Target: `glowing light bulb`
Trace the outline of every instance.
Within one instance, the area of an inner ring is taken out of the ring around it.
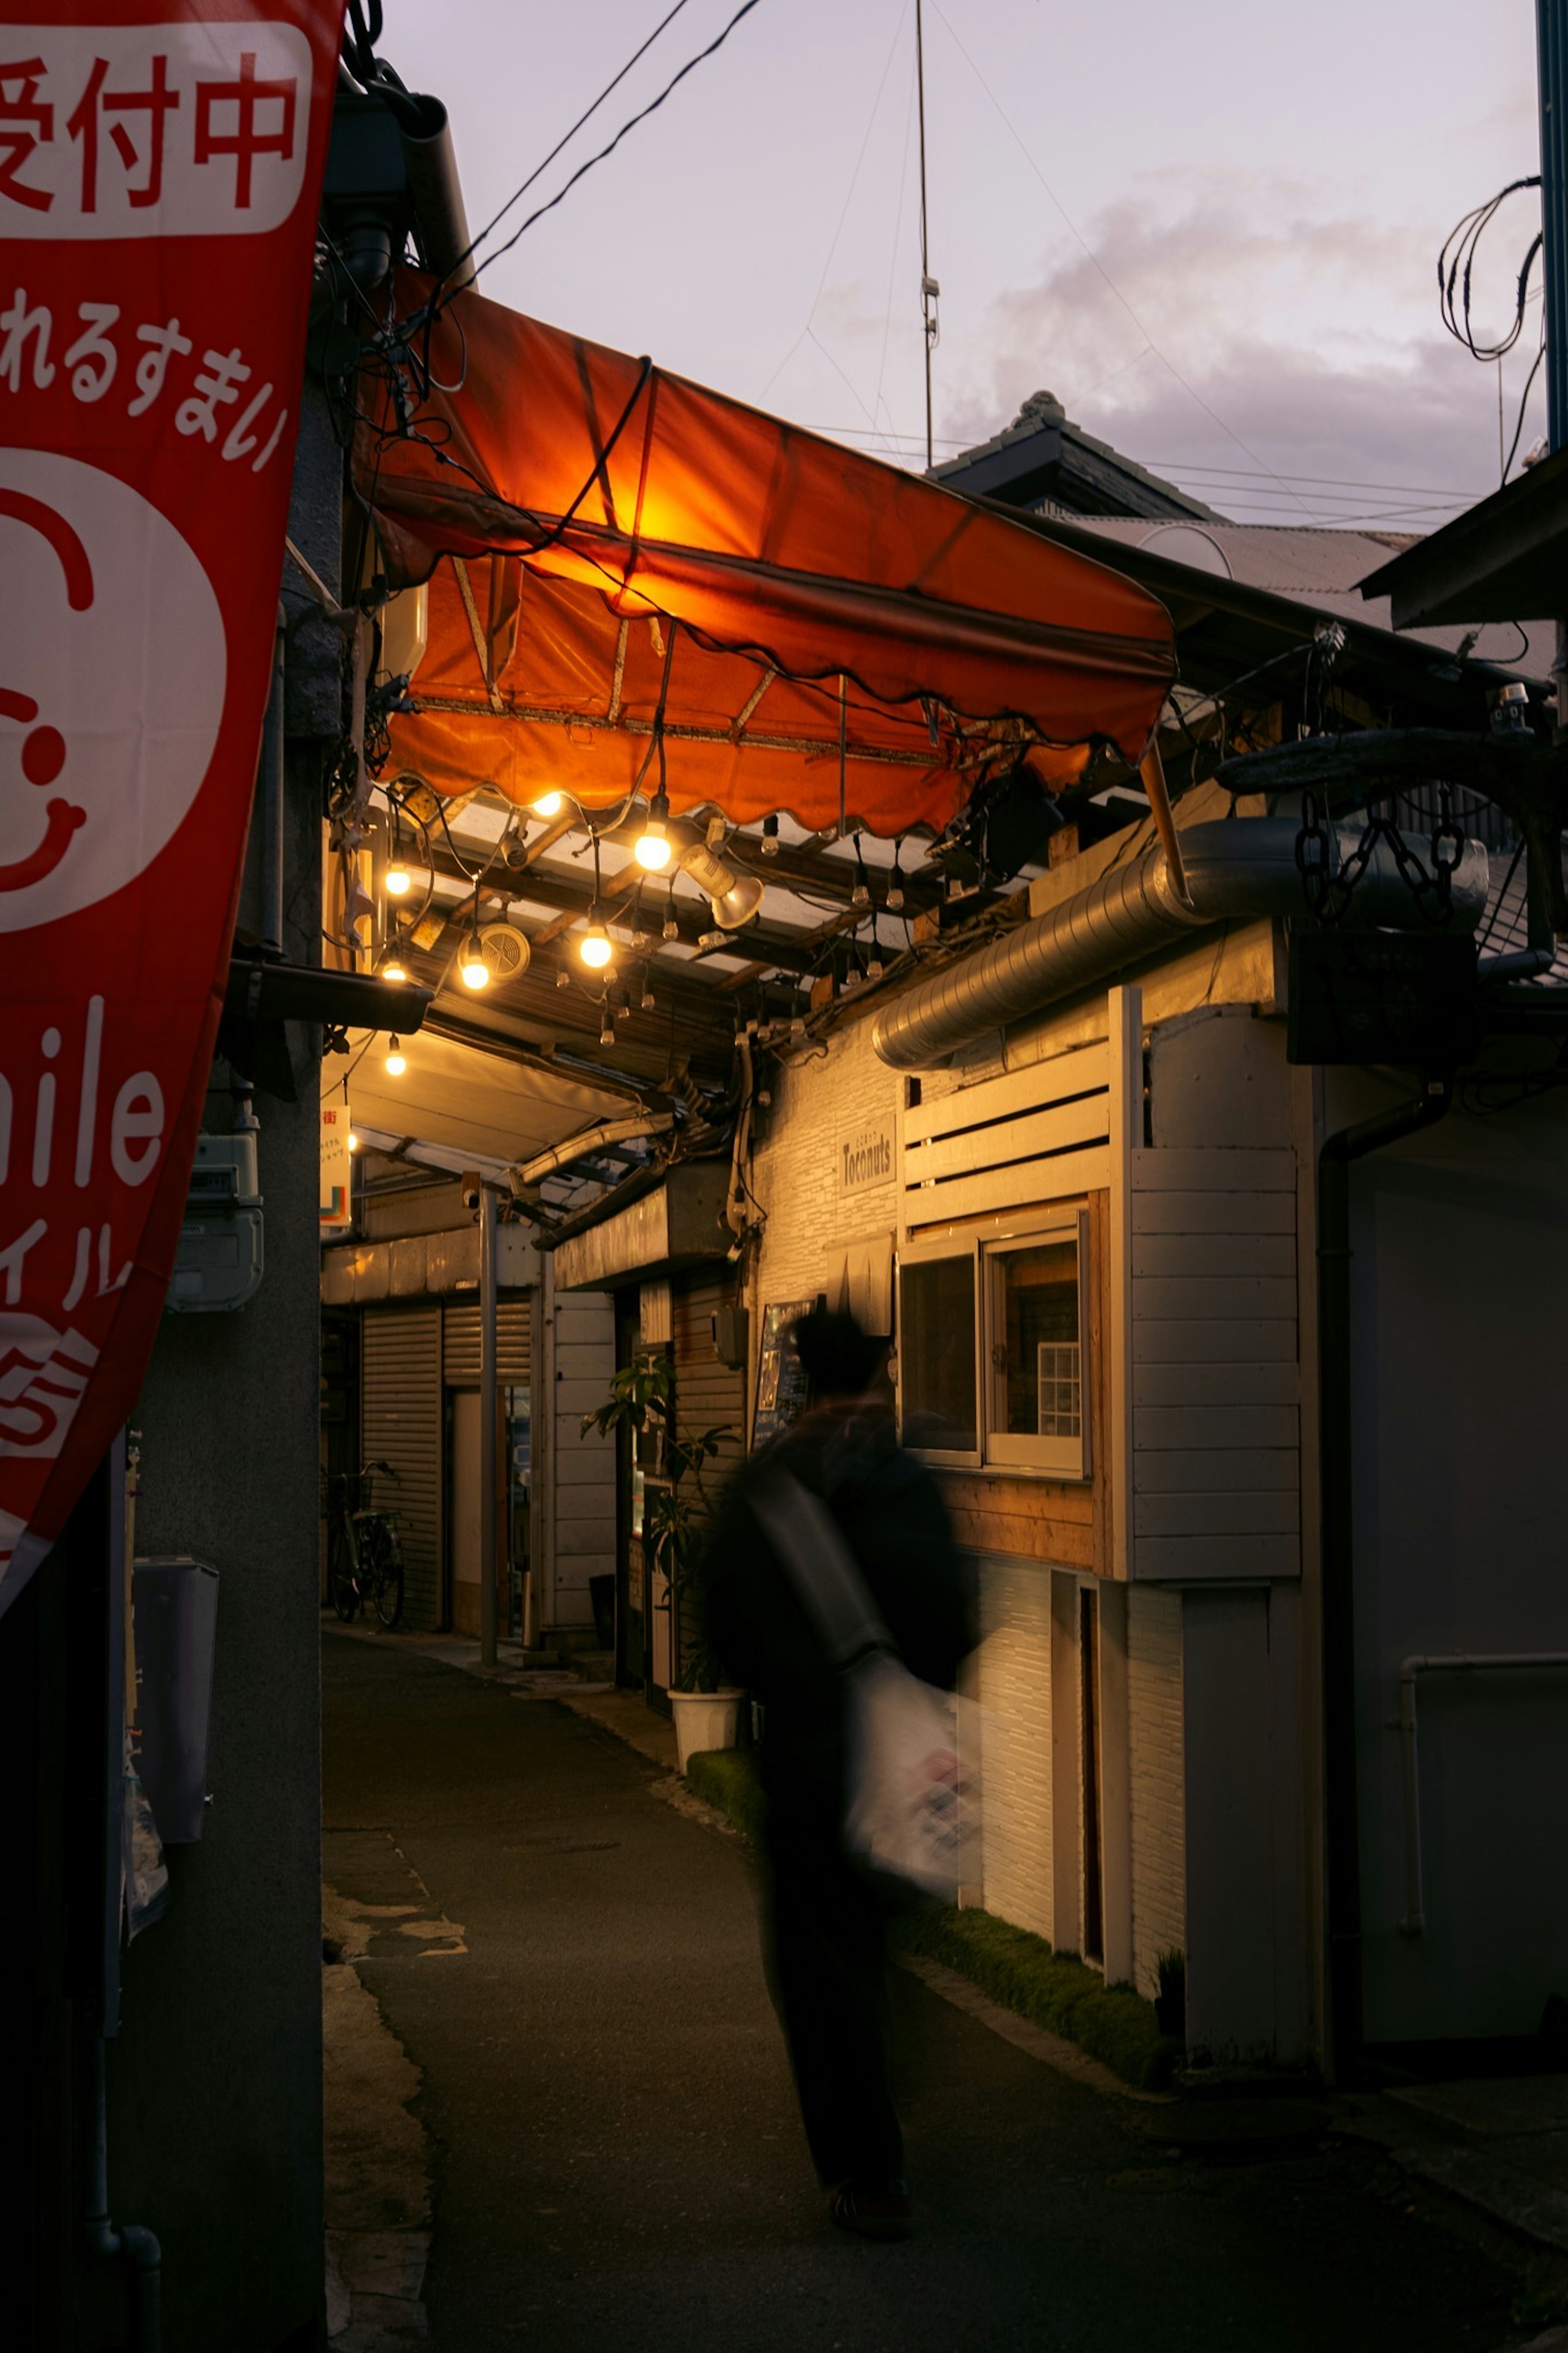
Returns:
[[[389,896],[399,898],[405,896],[411,891],[412,880],[410,872],[400,860],[388,866],[384,878],[385,891]]]
[[[347,1148],[352,1155],[359,1149],[359,1137],[351,1130],[347,1139]]]
[[[490,976],[481,941],[477,934],[471,934],[465,942],[460,955],[459,972],[465,986],[473,990],[479,990],[487,986]]]
[[[602,970],[608,966],[613,957],[613,944],[602,923],[596,917],[590,922],[579,943],[578,954],[583,964],[592,970]]]
[[[661,872],[668,867],[672,854],[671,844],[662,821],[650,818],[645,830],[635,844],[635,855],[639,866],[650,872]]]
[[[380,967],[379,976],[391,983],[406,983],[409,977],[408,973],[399,955],[395,952],[388,952]]]
[[[384,1069],[387,1075],[395,1078],[402,1076],[406,1069],[406,1059],[400,1048],[399,1041],[395,1035],[389,1039],[389,1050],[384,1061]]]
[[[552,818],[559,814],[563,805],[564,796],[560,790],[549,790],[538,797],[531,805],[534,813],[546,818]]]

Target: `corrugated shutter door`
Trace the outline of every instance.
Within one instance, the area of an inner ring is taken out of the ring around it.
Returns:
[[[361,1372],[361,1461],[387,1460],[397,1473],[395,1481],[380,1480],[374,1489],[375,1499],[398,1510],[405,1573],[405,1623],[426,1630],[440,1623],[443,1494],[440,1306],[433,1304],[363,1314]]]
[[[730,1301],[722,1280],[716,1274],[696,1273],[672,1278],[671,1317],[678,1435],[686,1436],[727,1424],[732,1433],[704,1470],[704,1482],[715,1503],[727,1479],[743,1457],[745,1372],[724,1366],[714,1353],[711,1317]],[[688,1622],[681,1629],[683,1652],[692,1630]]]
[[[447,1387],[476,1388],[480,1382],[480,1311],[477,1299],[446,1303],[443,1307],[443,1378]],[[498,1300],[498,1377],[502,1384],[525,1385],[530,1379],[531,1293]]]

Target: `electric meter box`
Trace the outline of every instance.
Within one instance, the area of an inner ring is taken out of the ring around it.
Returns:
[[[220,1313],[241,1309],[256,1294],[263,1275],[263,1229],[255,1132],[203,1135],[199,1137],[166,1304],[170,1312]]]

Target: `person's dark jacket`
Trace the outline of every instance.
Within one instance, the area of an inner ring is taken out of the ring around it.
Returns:
[[[707,1627],[729,1678],[748,1689],[764,1710],[761,1767],[774,1832],[788,1826],[836,1836],[844,1804],[846,1704],[843,1680],[831,1667],[805,1609],[750,1505],[758,1483],[784,1470],[827,1503],[909,1669],[922,1681],[950,1690],[975,1638],[970,1582],[954,1544],[946,1511],[931,1473],[899,1446],[891,1412],[870,1400],[819,1407],[736,1473],[722,1498],[710,1556]]]

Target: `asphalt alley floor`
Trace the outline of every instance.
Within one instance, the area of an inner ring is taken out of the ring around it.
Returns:
[[[918,2235],[905,2246],[870,2246],[831,2229],[809,2167],[759,1956],[753,1861],[744,1845],[664,1801],[659,1767],[550,1696],[485,1683],[393,1641],[376,1645],[328,1636],[324,1642],[325,1875],[349,1906],[374,1907],[408,1873],[423,1893],[411,1934],[390,1916],[354,1964],[423,2081],[416,2106],[432,2145],[435,2220],[425,2296],[436,2353],[502,2353],[511,2348],[696,2353],[1447,2353],[1519,2344],[1531,2329],[1509,2324],[1518,2280],[1489,2245],[1454,2237],[1373,2150],[1331,2139],[1288,2160],[1229,2165],[1167,2155],[1147,2130],[1159,2111],[1098,2093],[1038,2062],[900,1970],[893,1988]]]

